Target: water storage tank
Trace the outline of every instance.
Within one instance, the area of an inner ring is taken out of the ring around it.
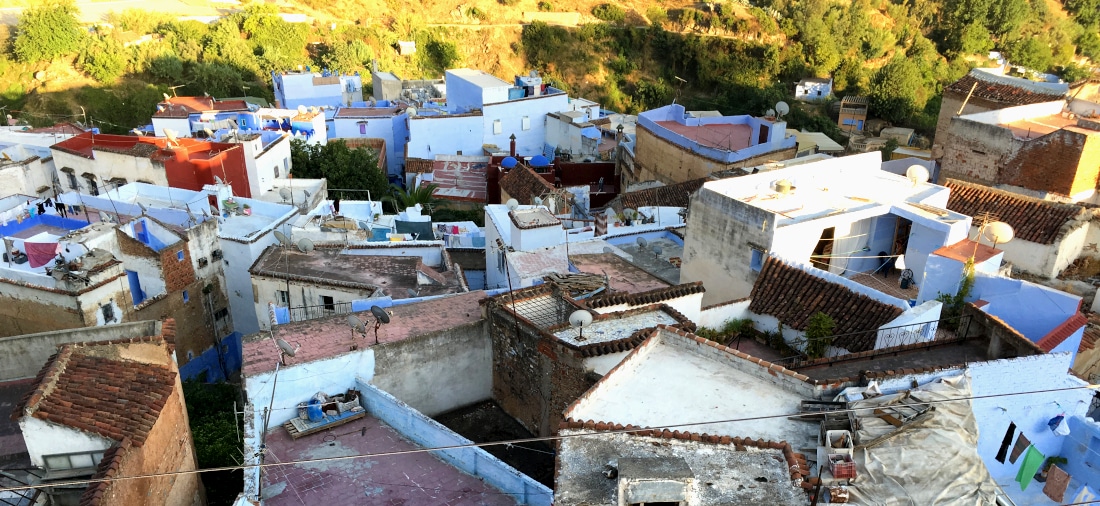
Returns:
[[[324,416],[321,403],[318,399],[311,399],[307,407],[307,416],[311,422],[317,422],[322,420]]]

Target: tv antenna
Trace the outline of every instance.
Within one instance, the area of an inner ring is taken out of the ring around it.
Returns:
[[[569,322],[571,326],[578,329],[578,334],[577,341],[584,341],[583,332],[583,328],[591,324],[593,320],[593,316],[588,311],[582,310],[576,310],[569,317]]]
[[[314,250],[314,245],[312,241],[307,238],[303,238],[298,241],[297,246],[300,252],[305,253],[309,253]]]

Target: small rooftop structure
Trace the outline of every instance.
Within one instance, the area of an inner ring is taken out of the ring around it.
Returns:
[[[527,165],[521,163],[514,167],[500,178],[499,185],[501,192],[500,201],[504,202],[513,197],[522,205],[531,205],[535,197],[540,197],[554,190],[554,185],[543,176]]]
[[[1023,78],[1003,75],[1002,67],[996,68],[981,68],[973,69],[957,81],[945,87],[944,92],[959,94],[998,103],[1005,107],[1053,101],[1063,98],[1068,91],[1068,84],[1039,82]]]
[[[748,116],[710,116],[702,118],[690,115],[681,105],[673,104],[638,114],[638,125],[660,138],[702,156],[727,164],[776,150],[796,147],[796,138],[786,136],[786,122]]]

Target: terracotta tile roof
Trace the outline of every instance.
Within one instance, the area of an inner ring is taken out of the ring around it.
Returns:
[[[652,206],[687,207],[691,196],[695,192],[709,179],[707,177],[698,179],[621,194],[611,201],[608,206],[620,211],[625,208],[637,209],[641,207]]]
[[[166,118],[183,118],[193,114],[208,112],[248,111],[248,103],[243,100],[230,100],[220,101],[210,97],[172,97],[158,104],[158,111],[152,116]]]
[[[945,93],[952,92],[964,95],[970,94],[972,87],[974,97],[1005,104],[1009,106],[1024,105],[1058,100],[1064,97],[1066,93],[1053,90],[1045,90],[1037,86],[1028,86],[1025,80],[1016,80],[1010,77],[996,76],[989,73],[974,69],[965,76],[945,88]]]
[[[406,169],[406,173],[431,173],[433,170],[434,164],[433,160],[414,158],[407,158],[405,163]]]
[[[947,209],[970,216],[976,216],[984,212],[989,212],[999,220],[1012,226],[1017,239],[1042,244],[1052,244],[1063,234],[1062,227],[1085,211],[1084,207],[1072,204],[1066,204],[1043,200],[985,186],[948,178],[944,185],[951,190]]]
[[[836,324],[834,334],[840,336],[833,344],[854,353],[874,348],[876,335],[873,331],[895,319],[904,312],[900,307],[883,303],[790,265],[775,257],[768,257],[751,291],[749,310],[757,314],[767,314],[775,317],[788,327],[798,330],[805,330],[812,315],[821,311],[832,318]]]
[[[1088,319],[1082,313],[1075,313],[1058,326],[1053,329],[1037,343],[1038,347],[1049,353],[1067,338],[1088,323]]]
[[[499,181],[499,187],[522,205],[531,205],[533,197],[538,197],[554,190],[554,186],[533,170],[525,165],[519,164],[502,177]]]
[[[104,451],[102,458],[92,479],[99,479],[108,480],[117,476],[123,459],[127,452],[132,446],[132,442],[126,437],[121,442]],[[79,506],[97,506],[102,504],[103,497],[111,485],[112,481],[98,481],[88,485],[80,499]]]
[[[112,342],[67,344],[60,347],[58,352],[49,359],[36,378],[35,387],[12,412],[13,419],[30,416],[119,441],[128,438],[138,447],[142,446],[175,386],[176,374],[168,366],[109,357],[101,351],[105,347],[118,345]]]
[[[633,306],[658,303],[671,299],[698,293],[705,293],[702,281],[671,286],[637,293],[616,293],[604,295],[598,295],[586,300],[585,304],[591,308],[598,308],[612,306],[620,304],[627,304]]]

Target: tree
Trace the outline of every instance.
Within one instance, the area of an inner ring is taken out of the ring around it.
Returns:
[[[385,199],[393,205],[396,211],[400,211],[414,206],[418,204],[430,214],[436,206],[443,202],[433,194],[439,185],[435,183],[423,184],[415,188],[404,189],[396,185],[390,185],[390,195]]]
[[[227,467],[237,465],[244,449],[236,437],[241,427],[232,409],[233,403],[240,401],[236,387],[227,383],[207,384],[187,380],[183,385],[184,397],[199,468]],[[210,504],[231,504],[240,491],[243,477],[240,471],[202,473],[203,482]]]
[[[1042,40],[1036,37],[1025,37],[1008,46],[1007,56],[1012,63],[1016,64],[1035,71],[1045,72],[1050,66],[1053,55],[1051,48]]]
[[[24,10],[17,25],[13,51],[19,60],[26,63],[33,63],[52,60],[77,52],[80,48],[80,43],[83,33],[76,15],[78,11],[72,0],[48,0],[41,5]]]
[[[299,139],[293,139],[291,145],[292,175],[301,178],[324,178],[328,180],[328,188],[335,190],[368,190],[372,196],[380,197],[388,194],[389,184],[384,170],[378,166],[378,157],[375,150],[362,146],[351,149],[340,139],[330,140],[325,146],[311,145]]]
[[[105,83],[111,83],[121,76],[126,69],[128,61],[128,53],[120,42],[110,37],[100,37],[89,40],[85,47],[81,52],[78,63],[84,72],[98,81]]]
[[[321,60],[322,64],[330,70],[346,73],[350,73],[364,68],[374,57],[372,48],[360,40],[356,39],[349,42],[337,41],[325,45]]]
[[[876,73],[869,86],[869,95],[873,112],[884,119],[896,123],[908,122],[913,114],[924,107],[927,97],[920,70],[912,60],[902,56],[893,59]]]
[[[805,333],[806,346],[804,351],[808,358],[813,359],[824,357],[827,348],[831,345],[833,333],[837,325],[831,316],[819,311],[810,316]]]
[[[308,26],[302,23],[289,23],[279,16],[278,7],[272,4],[258,3],[250,3],[244,8],[240,29],[247,35],[255,55],[261,56],[262,68],[269,71],[290,68],[304,60],[304,50],[309,32]]]

